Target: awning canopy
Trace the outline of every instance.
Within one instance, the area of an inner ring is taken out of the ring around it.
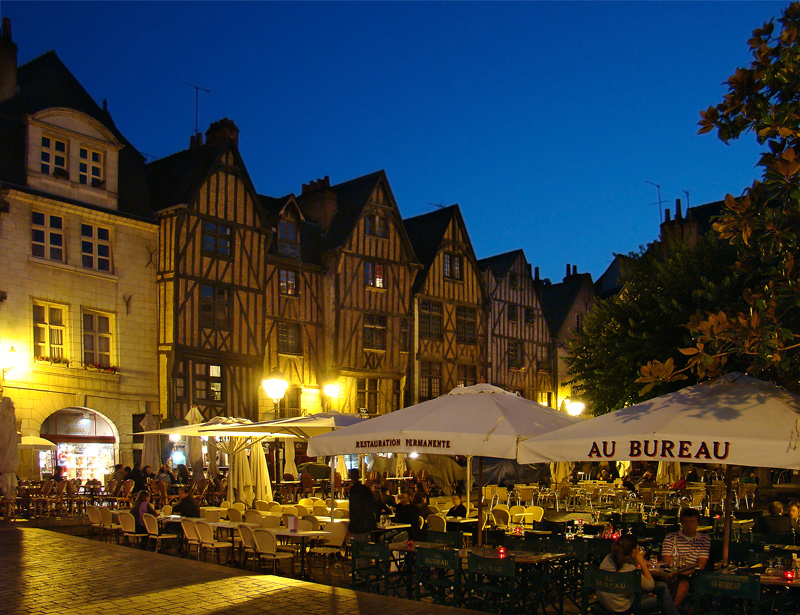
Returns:
[[[241,435],[245,433],[252,435],[278,435],[282,437],[292,436],[306,440],[312,437],[364,422],[368,419],[358,414],[344,413],[333,411],[289,418],[249,424],[245,426],[230,425],[224,432],[228,435]]]
[[[308,452],[310,456],[380,452],[415,453],[516,458],[518,440],[546,433],[575,423],[577,419],[488,384],[481,384],[468,387],[456,387],[449,394],[310,439]]]
[[[712,381],[696,385],[601,416],[522,442],[518,460],[523,463],[539,462],[624,460],[639,461],[675,461],[696,464],[720,464],[800,469],[800,397],[770,383],[740,373],[731,373]]]

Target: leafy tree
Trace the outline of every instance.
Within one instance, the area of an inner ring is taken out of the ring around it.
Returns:
[[[701,113],[700,134],[716,130],[718,137],[727,144],[752,131],[759,144],[767,146],[757,162],[763,171],[761,180],[753,183],[739,200],[727,194],[723,214],[713,225],[719,236],[737,250],[736,267],[744,276],[745,286],[739,302],[732,309],[711,311],[690,318],[688,328],[692,335],[692,347],[682,348],[684,362],[664,360],[675,353],[664,352],[651,355],[660,359],[643,366],[638,382],[645,384],[644,392],[664,383],[670,384],[688,374],[701,378],[712,377],[744,365],[749,373],[776,382],[793,391],[800,392],[800,279],[795,261],[800,241],[800,3],[791,3],[777,20],[778,28],[772,20],[755,30],[749,42],[753,60],[748,68],[740,68],[727,80],[728,90],[721,103]]]
[[[696,312],[726,305],[740,295],[742,288],[737,275],[731,270],[736,254],[732,247],[713,236],[700,237],[694,246],[681,245],[675,248],[654,244],[648,249],[625,259],[620,279],[623,289],[619,295],[597,302],[585,318],[583,330],[575,338],[567,362],[576,387],[586,393],[595,414],[601,414],[644,400],[635,381],[641,365],[653,356],[668,357],[667,364],[682,358],[677,348],[691,343],[692,337],[685,324]],[[675,380],[687,380],[687,375],[678,373]],[[686,383],[669,385],[676,390]]]

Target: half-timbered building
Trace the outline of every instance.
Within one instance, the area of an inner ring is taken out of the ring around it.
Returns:
[[[454,205],[404,220],[405,227],[422,268],[417,274],[412,287],[415,331],[414,340],[415,346],[409,369],[413,384],[411,397],[414,403],[434,398],[449,391],[457,385],[467,386],[487,381],[487,305],[488,299],[464,221],[458,206]]]
[[[535,288],[530,266],[522,249],[478,260],[490,302],[488,333],[489,378],[491,383],[544,405],[553,407],[555,403],[555,390],[554,347]]]
[[[192,139],[191,148],[148,164],[151,202],[159,223],[158,252],[156,256],[159,311],[158,318],[158,354],[162,411],[169,420],[183,419],[193,405],[207,418],[220,414],[259,419],[258,391],[263,375],[266,295],[265,270],[271,233],[237,146],[238,130],[231,120],[221,120],[211,125],[206,134],[207,142],[202,145],[202,134]]]
[[[322,378],[328,376],[325,350],[324,326],[327,320],[324,303],[324,270],[321,259],[321,230],[318,225],[304,216],[293,194],[282,198],[260,197],[273,233],[266,264],[265,369],[278,368],[290,384],[275,411],[276,418],[296,416],[329,408],[321,396]]]
[[[570,350],[570,344],[576,333],[582,331],[584,318],[596,299],[595,289],[591,275],[587,273],[578,273],[577,266],[566,265],[566,275],[561,283],[553,284],[548,280],[534,280],[545,318],[556,348],[556,375],[557,397],[556,404],[559,409],[565,409],[565,400],[578,399],[573,393],[571,380],[565,360]]]
[[[338,384],[338,396],[326,403],[343,411],[381,414],[403,407],[406,370],[411,346],[411,289],[414,276],[419,268],[385,173],[380,171],[332,186],[327,177],[304,185],[297,202],[304,218],[320,228],[320,256],[325,269],[321,303],[323,310],[325,359],[320,363],[319,376],[324,384]]]

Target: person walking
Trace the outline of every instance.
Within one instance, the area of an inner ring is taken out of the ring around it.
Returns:
[[[376,503],[372,491],[360,481],[360,471],[354,468],[349,471],[351,486],[349,492],[349,512],[350,516],[349,529],[353,540],[357,542],[369,542],[371,532],[377,529],[376,516]]]

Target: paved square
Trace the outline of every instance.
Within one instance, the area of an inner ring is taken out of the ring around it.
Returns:
[[[464,615],[473,612],[428,604],[379,596],[276,576],[253,573],[235,568],[208,564],[33,528],[0,528],[0,565],[2,569],[0,588],[0,613],[7,615],[97,615],[101,613],[115,615],[163,615],[171,613],[212,614],[265,613],[285,615],[402,615],[412,612],[421,615]]]

